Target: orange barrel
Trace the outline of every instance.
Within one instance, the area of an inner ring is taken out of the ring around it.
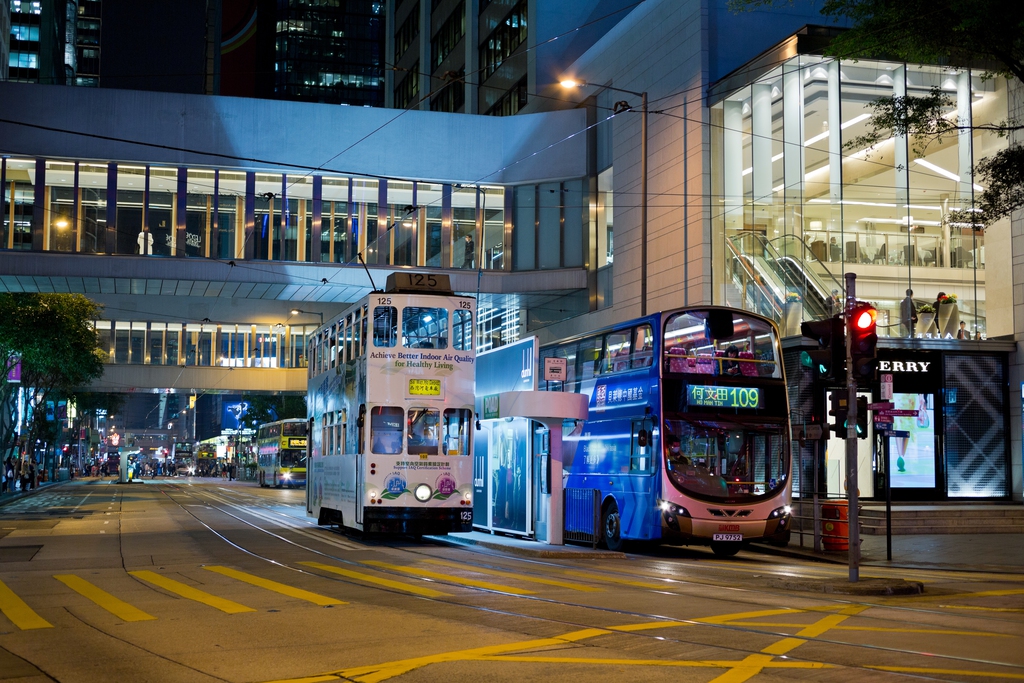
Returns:
[[[843,499],[835,499],[821,504],[822,522],[822,538],[824,549],[831,551],[843,551],[848,550],[849,540],[848,507],[848,501]]]

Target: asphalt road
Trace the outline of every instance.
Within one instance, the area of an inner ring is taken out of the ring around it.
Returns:
[[[923,581],[924,595],[899,597],[830,595],[774,588],[779,579],[843,579],[845,568],[748,553],[723,561],[700,549],[664,548],[614,559],[540,559],[398,539],[363,539],[316,527],[303,517],[303,491],[261,490],[250,483],[179,479],[127,486],[86,481],[50,489],[0,509],[0,681],[108,682],[433,681],[625,680],[630,681],[956,681],[1024,680],[1024,574],[868,568],[863,576]]]

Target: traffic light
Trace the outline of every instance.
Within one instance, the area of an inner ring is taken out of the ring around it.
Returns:
[[[801,364],[813,371],[814,380],[845,383],[845,331],[842,317],[836,316],[825,320],[805,322],[801,324],[802,336],[817,341],[819,348],[815,350],[806,350],[801,353]]]
[[[868,439],[868,408],[867,410],[868,400],[866,396],[858,396],[857,401],[856,431],[858,439]]]
[[[830,429],[836,432],[837,437],[845,439],[847,434],[848,400],[847,390],[834,390],[829,393],[829,405],[830,403],[829,416],[836,418],[830,425]]]
[[[851,354],[853,375],[855,380],[873,380],[877,364],[876,359],[877,334],[876,325],[877,311],[872,305],[864,302],[857,302],[854,308],[849,321],[849,332],[851,340]]]

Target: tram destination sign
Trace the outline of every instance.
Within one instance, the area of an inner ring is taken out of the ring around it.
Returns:
[[[687,405],[692,406],[722,408],[733,408],[756,409],[761,407],[762,399],[762,389],[757,387],[691,385],[687,386]]]
[[[441,379],[423,379],[417,378],[408,380],[408,396],[426,396],[441,397]]]

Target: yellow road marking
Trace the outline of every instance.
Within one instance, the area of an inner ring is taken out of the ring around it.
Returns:
[[[204,569],[291,597],[307,601],[322,606],[347,604],[346,602],[267,579],[225,567],[221,566],[206,566]]]
[[[86,580],[71,574],[54,575],[55,579],[61,582],[76,592],[125,622],[133,622],[151,620],[155,620],[155,617],[117,598]]]
[[[671,583],[667,582],[663,583],[651,583],[627,579],[623,579],[585,572],[573,570],[568,570],[561,572],[567,575],[603,582],[659,590],[666,590],[676,587]]]
[[[22,630],[28,630],[54,627],[34,611],[4,583],[0,580],[0,611],[16,626]]]
[[[393,570],[416,576],[420,576],[491,590],[520,595],[533,595],[533,591],[461,577],[443,573],[377,561],[365,561],[361,564]]]
[[[248,612],[253,612],[257,610],[232,601],[215,596],[177,581],[148,570],[140,570],[127,572],[131,575],[187,599],[202,603],[229,614]]]
[[[1018,608],[1004,608],[988,607],[964,605],[937,605],[937,607],[952,609],[986,611],[999,612],[1024,613],[1024,609]]]
[[[859,631],[893,633],[913,633],[989,637],[1014,637],[1007,634],[988,632],[966,631],[935,629],[894,628],[884,627],[851,626],[838,625],[831,627],[835,630],[844,631]],[[754,622],[744,621],[742,625],[746,626],[768,628],[803,628],[806,624],[774,622]]]
[[[724,624],[739,620],[759,617],[783,615],[792,615],[800,613],[802,610],[787,608],[763,610],[700,618],[693,620],[698,622],[712,624]]]
[[[914,673],[959,676],[964,676],[1024,680],[1024,674],[992,672],[985,672],[969,670],[940,669],[934,668],[912,667],[883,666],[865,665],[865,668],[882,671],[902,673]]]
[[[300,562],[300,564],[361,581],[376,584],[426,597],[450,597],[450,595],[436,590],[380,577],[353,571],[339,567],[315,562]]]
[[[693,622],[669,621],[663,621],[661,622],[655,622],[608,627],[610,631],[631,632],[681,626],[692,626]]]
[[[675,667],[718,668],[747,668],[738,666],[741,662],[722,660],[698,660],[694,661],[678,660],[644,660],[630,659],[553,657],[513,655],[509,656],[482,656],[469,658],[468,661],[522,662],[541,663],[561,663],[636,666]],[[831,668],[831,666],[823,663],[815,662],[778,661],[764,661],[756,666],[760,668],[789,668],[814,669]],[[747,658],[753,657],[763,658],[763,655],[752,655]],[[742,664],[747,664],[745,659]]]
[[[579,584],[538,577],[474,566],[468,566],[443,560],[429,559],[424,562],[451,567],[465,569],[472,572],[509,578],[559,587],[569,588],[569,589],[587,592],[599,592],[605,590],[601,588],[592,587]]]

